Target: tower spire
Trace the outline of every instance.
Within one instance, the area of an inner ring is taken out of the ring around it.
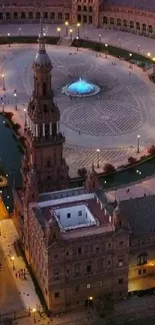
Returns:
[[[40,32],[38,41],[39,45],[39,53],[45,53],[46,52],[45,45],[45,41],[43,33],[43,22],[42,17],[41,15],[40,22]]]

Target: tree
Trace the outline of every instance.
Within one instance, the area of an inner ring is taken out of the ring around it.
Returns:
[[[79,168],[77,172],[80,177],[86,177],[87,173],[87,169],[85,167],[81,169],[80,170]]]
[[[136,158],[135,158],[131,156],[128,158],[128,161],[129,165],[135,165],[137,161]]]
[[[149,148],[148,149],[148,153],[151,155],[155,155],[155,146],[153,145]]]
[[[96,302],[96,310],[99,316],[103,318],[107,316],[108,316],[112,317],[111,316],[113,312],[113,302],[112,298],[110,294],[106,294],[108,295],[103,295],[99,296]]]
[[[106,163],[103,168],[104,172],[107,173],[111,173],[116,171],[115,167],[111,164],[110,163]]]

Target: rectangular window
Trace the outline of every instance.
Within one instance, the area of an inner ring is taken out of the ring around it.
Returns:
[[[138,270],[138,275],[141,275],[141,269]]]
[[[87,273],[90,273],[92,270],[92,266],[91,265],[87,265]]]
[[[71,218],[71,213],[67,213],[67,218]]]
[[[123,266],[123,259],[119,259],[119,264],[118,262],[120,268],[121,267]]]
[[[119,246],[123,246],[124,242],[122,241],[120,241],[119,244]]]
[[[102,281],[99,281],[98,284],[98,286],[102,286]]]
[[[82,216],[82,211],[78,211],[78,216]]]
[[[143,269],[143,274],[146,274],[146,269]]]
[[[86,285],[87,289],[90,289],[91,285],[89,284]]]
[[[137,257],[137,261],[138,265],[148,264],[147,263],[147,254],[145,253],[143,254],[142,254]]]
[[[55,296],[56,299],[60,297],[60,293],[58,292],[56,292],[54,296]]]
[[[118,284],[123,284],[124,280],[123,278],[119,278],[118,280]]]

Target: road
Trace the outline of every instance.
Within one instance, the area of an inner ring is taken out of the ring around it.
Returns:
[[[25,311],[24,305],[20,297],[20,293],[18,291],[15,283],[13,279],[10,271],[7,265],[6,259],[5,258],[1,249],[0,250],[0,262],[2,265],[2,267],[0,273],[0,313],[3,314],[10,312],[24,313]]]

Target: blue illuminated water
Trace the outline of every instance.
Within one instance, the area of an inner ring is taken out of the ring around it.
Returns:
[[[68,90],[70,94],[84,95],[88,94],[92,94],[95,90],[95,86],[92,84],[80,78],[79,79],[79,80],[73,83],[68,86]]]

